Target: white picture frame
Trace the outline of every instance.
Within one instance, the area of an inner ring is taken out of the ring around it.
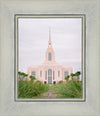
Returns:
[[[54,115],[52,116],[60,115],[67,116],[65,115],[75,116],[73,115],[86,116],[90,115],[95,116],[99,116],[100,114],[100,92],[99,69],[100,51],[99,53],[100,46],[99,42],[100,42],[99,36],[100,38],[99,31],[100,29],[99,24],[100,24],[99,9],[100,5],[99,0],[92,1],[90,0],[83,1],[81,0],[72,1],[74,0],[66,1],[68,0],[60,1],[61,0],[55,1],[38,1],[40,0],[34,1],[21,1],[23,0],[17,1],[18,0],[12,1],[9,0],[5,1],[1,0],[0,2],[1,4],[0,9],[0,23],[1,27],[0,34],[1,54],[0,52],[1,59],[0,66],[1,64],[0,89],[1,94],[0,97],[0,116],[5,115],[9,116],[12,115],[22,116],[29,115],[35,115],[33,116],[40,115],[38,116],[47,115]],[[14,99],[14,58],[15,60],[14,51],[14,46],[15,48],[14,39],[14,18],[15,14],[85,14],[86,16],[86,67],[85,65],[86,71],[86,101],[84,102],[52,102],[16,102]]]

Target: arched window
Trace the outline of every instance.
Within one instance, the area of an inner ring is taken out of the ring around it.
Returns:
[[[35,75],[36,74],[34,70],[33,72],[32,70],[31,75]]]
[[[53,80],[55,80],[55,72],[53,70]]]
[[[45,80],[47,80],[47,71],[45,71]]]
[[[42,77],[42,71],[40,71],[40,77]]]
[[[52,75],[52,70],[50,69],[48,69],[48,75]]]
[[[52,59],[52,54],[50,53],[48,53],[48,60],[51,61]]]
[[[52,69],[48,69],[48,84],[52,84]]]
[[[65,71],[64,74],[65,76],[68,75],[68,71]]]
[[[58,78],[60,75],[60,71],[58,71]]]

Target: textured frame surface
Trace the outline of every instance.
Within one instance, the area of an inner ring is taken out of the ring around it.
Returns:
[[[100,60],[100,33],[99,35],[100,27],[100,4],[99,0],[69,0],[60,0],[52,1],[46,0],[48,1],[42,0],[28,0],[30,1],[23,0],[17,1],[19,0],[0,0],[0,45],[1,49],[0,56],[0,64],[1,68],[0,73],[0,116],[9,116],[13,115],[20,116],[34,115],[35,116],[52,116],[60,116],[60,115],[64,116],[68,115],[69,116],[99,116],[100,114],[100,83],[99,72],[100,68],[99,64]],[[16,14],[85,14],[86,16],[86,78],[86,102],[15,102],[14,99],[14,15]]]

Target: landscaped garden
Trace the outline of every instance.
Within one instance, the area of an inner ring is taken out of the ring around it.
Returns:
[[[57,98],[81,98],[82,96],[82,81],[76,80],[74,80],[74,76],[78,76],[78,80],[79,78],[80,72],[78,72],[75,74],[67,75],[69,76],[65,77],[65,80],[67,81],[61,81],[57,84],[54,84],[50,86],[51,85],[45,84],[44,84],[40,81],[36,80],[34,76],[31,75],[30,78],[32,80],[28,81],[26,77],[26,80],[25,77],[28,76],[24,73],[19,72],[21,73],[19,73],[18,88],[18,98],[54,98],[52,97]],[[72,76],[72,80],[69,80],[69,77]]]

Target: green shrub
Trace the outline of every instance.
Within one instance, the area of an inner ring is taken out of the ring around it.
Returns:
[[[68,82],[70,75],[67,75],[65,78],[66,81]]]
[[[63,83],[63,81],[59,81],[59,84]]]
[[[53,90],[54,88],[55,93],[56,93],[60,96],[66,98],[81,98],[82,96],[82,82],[79,82],[72,80],[67,83],[60,84],[60,83],[52,86]]]
[[[41,83],[40,81],[35,81],[37,82],[31,81],[19,81],[18,84],[18,97],[21,98],[32,98],[32,97],[40,95],[40,94],[49,90],[49,85],[45,84],[47,85]]]
[[[31,77],[30,75],[31,81],[32,81],[36,79],[35,77],[31,75]]]

